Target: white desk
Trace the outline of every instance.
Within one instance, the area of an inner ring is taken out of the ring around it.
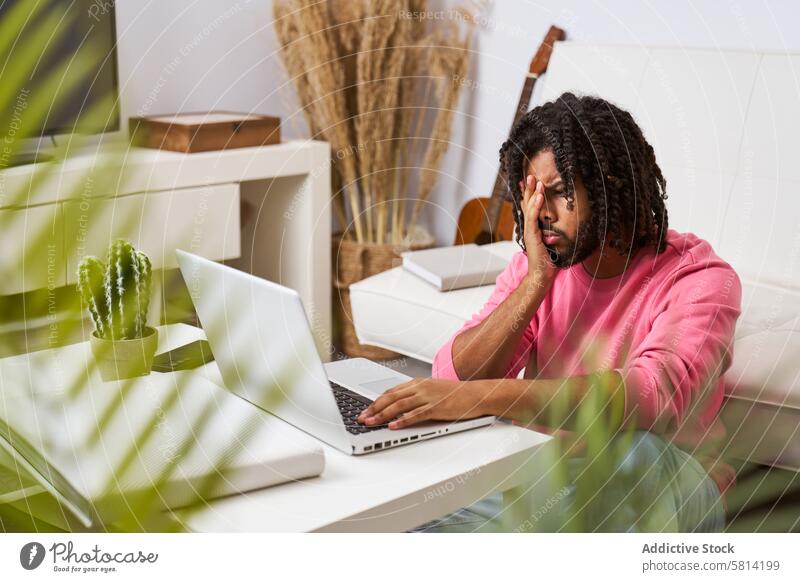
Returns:
[[[537,478],[535,453],[550,437],[504,423],[358,457],[349,456],[325,445],[326,466],[321,476],[216,501],[187,519],[186,526],[193,531],[212,532],[302,532],[306,531],[369,532],[404,531],[472,503],[493,493],[512,489]]]
[[[376,531],[404,531],[464,506],[494,492],[511,490],[512,499],[527,488],[513,489],[536,480],[546,465],[541,458],[550,436],[500,422],[494,425],[358,457],[349,456],[323,444],[326,459],[324,472],[319,476],[217,500],[190,514],[176,512],[190,530],[205,532],[285,532],[330,531],[369,532]],[[202,329],[176,323],[159,329],[160,352],[203,337]],[[220,385],[221,377],[215,363],[210,363],[195,372]],[[271,416],[268,420],[290,430],[292,440],[317,440]],[[0,361],[0,376],[4,371],[4,364],[18,361],[19,357]],[[525,516],[524,504],[516,504]]]
[[[509,500],[528,491],[527,484],[537,480],[545,463],[537,461],[537,455],[551,436],[499,422],[494,425],[362,456],[347,455],[323,443],[326,457],[326,466],[321,476],[214,501],[207,507],[187,517],[186,526],[193,531],[210,532],[286,532],[329,531],[352,532],[404,531],[467,505],[498,491],[509,491]],[[188,326],[169,326],[169,344],[178,345],[204,336],[202,330]],[[223,384],[214,363],[204,366],[203,373]]]

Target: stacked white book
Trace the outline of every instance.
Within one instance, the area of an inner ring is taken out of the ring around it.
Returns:
[[[474,243],[447,247],[442,247],[402,253],[403,268],[421,278],[442,291],[446,291],[478,286],[494,284],[497,276],[504,270],[507,264],[502,258],[483,249]]]

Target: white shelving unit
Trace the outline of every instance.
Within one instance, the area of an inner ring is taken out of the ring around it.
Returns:
[[[0,172],[0,244],[5,250],[0,256],[2,267],[17,265],[23,248],[34,248],[17,276],[0,279],[0,296],[74,284],[77,262],[86,254],[103,255],[111,239],[125,237],[150,256],[155,272],[177,267],[174,250],[182,248],[214,260],[223,260],[238,268],[296,289],[301,295],[322,355],[326,354],[331,331],[330,250],[331,223],[329,145],[324,142],[296,140],[276,145],[189,154],[133,147],[124,154],[124,179],[112,188],[98,188],[85,180],[88,171],[107,156],[95,150],[76,155],[52,170],[43,184],[32,185],[38,164],[8,168]],[[28,192],[24,201],[10,200],[9,192]],[[159,298],[155,296],[151,316],[157,318]]]

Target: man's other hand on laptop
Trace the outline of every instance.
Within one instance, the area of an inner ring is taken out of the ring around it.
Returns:
[[[491,386],[486,386],[483,381],[471,381],[467,382],[426,378],[415,378],[386,391],[359,415],[358,421],[368,426],[389,423],[388,428],[393,429],[404,428],[426,420],[461,420],[478,417],[490,414],[487,396],[491,391]]]

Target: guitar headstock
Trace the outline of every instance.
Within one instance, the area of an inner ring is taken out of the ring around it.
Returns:
[[[565,39],[565,31],[555,26],[551,26],[544,39],[531,62],[529,72],[537,77],[541,75],[547,70],[554,43]]]

